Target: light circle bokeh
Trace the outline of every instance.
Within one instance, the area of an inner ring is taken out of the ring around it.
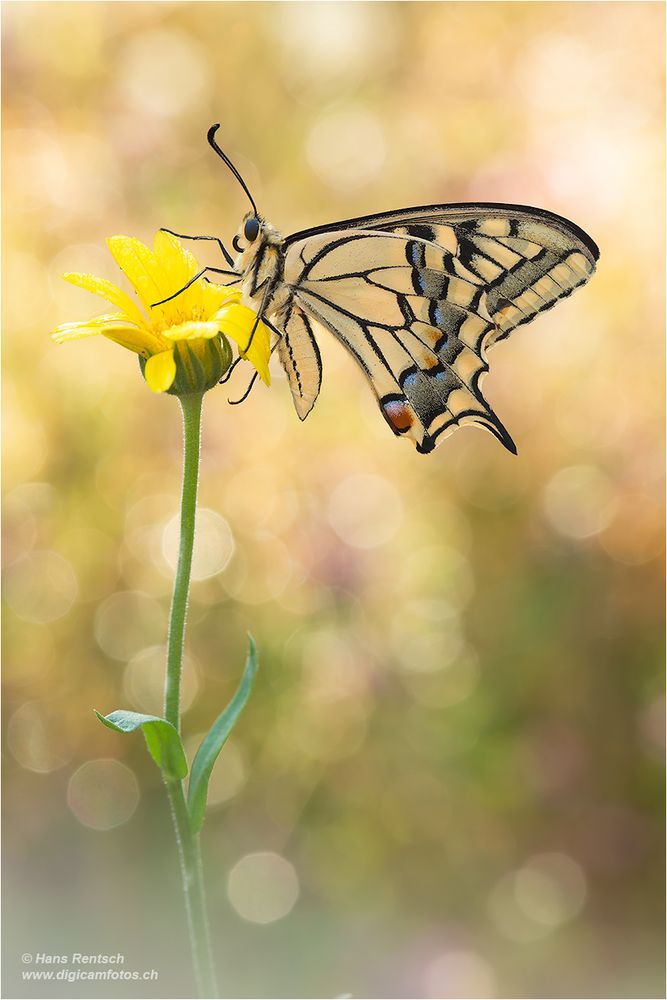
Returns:
[[[361,549],[372,549],[385,544],[391,540],[399,530],[403,516],[403,505],[400,495],[390,481],[376,474],[361,473],[348,476],[335,487],[329,499],[327,513],[329,522],[340,539],[350,546]]]
[[[336,109],[324,115],[315,122],[306,140],[306,153],[310,164],[323,181],[332,189],[344,192],[355,190],[371,183],[379,173],[386,159],[387,149],[383,127],[380,121],[372,112],[361,107],[343,109]]]
[[[71,564],[58,553],[50,550],[35,550],[23,556],[7,568],[5,580],[5,598],[9,606],[19,618],[32,624],[45,624],[63,617],[69,612],[77,597],[79,588],[77,577]]]
[[[98,606],[94,621],[94,632],[97,643],[108,657],[122,661],[128,660],[152,643],[158,644],[163,638],[166,627],[166,613],[164,608],[149,595],[140,591],[118,591],[107,598]]]
[[[67,790],[67,801],[70,809],[76,819],[85,827],[102,832],[107,831],[124,824],[131,818],[140,800],[139,786],[133,771],[120,761],[110,758],[90,760],[81,765],[70,777]]]
[[[282,856],[274,852],[268,851],[246,854],[235,864],[228,877],[227,894],[231,904],[240,917],[251,923],[266,924],[282,919],[290,913],[295,904],[299,894],[299,881],[294,867]]]
[[[552,527],[561,535],[572,539],[581,540],[601,532],[609,525],[615,513],[617,502],[612,485],[601,469],[591,465],[580,464],[559,469],[545,486],[543,494],[543,507],[546,518]]]
[[[441,952],[427,966],[424,977],[426,996],[435,1000],[477,1000],[481,998],[492,1000],[496,995],[496,979],[494,971],[489,962],[476,952],[468,949],[455,949]]]
[[[212,577],[225,570],[233,556],[235,547],[233,535],[228,523],[219,513],[206,508],[198,508],[196,514],[196,527],[191,576],[193,580],[202,580]],[[180,515],[176,514],[166,524],[162,538],[162,554],[172,572],[176,568],[180,535]]]
[[[123,689],[133,709],[151,714],[162,715],[163,711],[165,666],[167,654],[166,646],[156,645],[141,650],[128,661],[123,674]],[[193,704],[199,692],[200,687],[197,671],[193,661],[186,651],[183,656],[181,683],[181,712],[186,712]]]
[[[38,773],[48,773],[63,765],[67,759],[66,745],[62,739],[58,739],[58,727],[52,709],[49,713],[43,704],[36,701],[27,701],[16,710],[10,718],[7,727],[7,741],[9,749],[16,761],[25,769]]]

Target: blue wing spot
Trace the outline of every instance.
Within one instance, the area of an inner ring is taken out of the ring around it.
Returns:
[[[406,247],[406,254],[408,262],[414,267],[423,267],[425,262],[425,249],[424,245],[410,240]]]
[[[436,322],[439,327],[444,324],[444,315],[441,303],[437,302],[435,309],[435,314]]]
[[[402,384],[404,388],[411,388],[418,383],[418,375],[413,372],[407,376],[404,380]]]

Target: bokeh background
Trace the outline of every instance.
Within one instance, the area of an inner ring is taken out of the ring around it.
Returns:
[[[4,360],[5,996],[190,996],[192,990],[176,856],[163,788],[140,738],[119,738],[95,722],[92,708],[160,711],[163,647],[174,554],[181,435],[177,402],[148,393],[132,356],[103,339],[56,347],[47,336],[55,324],[103,312],[101,302],[60,280],[67,269],[120,278],[103,241],[116,232],[151,240],[158,226],[230,238],[247,206],[242,193],[204,141],[213,120],[267,217],[284,231],[405,205],[480,199],[539,205],[577,221],[602,247],[598,272],[591,283],[493,352],[487,394],[520,448],[515,458],[479,429],[465,428],[426,458],[390,435],[354,362],[323,336],[324,385],[313,415],[300,425],[280,371],[238,408],[227,406],[228,386],[206,399],[199,535],[187,646],[184,731],[191,748],[230,696],[242,669],[246,629],[257,638],[262,667],[255,694],[216,770],[203,842],[222,992],[233,997],[653,997],[663,995],[662,758],[663,57],[664,9],[660,4],[348,3],[5,3],[3,8]],[[126,970],[158,970],[160,981],[35,985],[21,980],[21,953],[122,952]],[[247,370],[235,377],[232,395],[245,389]],[[199,260],[217,262],[200,244]]]

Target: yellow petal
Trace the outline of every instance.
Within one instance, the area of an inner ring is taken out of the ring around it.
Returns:
[[[169,289],[164,298],[184,288],[174,299],[164,305],[164,322],[168,325],[178,325],[185,316],[190,315],[208,319],[225,302],[231,299],[230,292],[234,292],[236,297],[240,297],[240,292],[217,285],[202,277],[185,289],[189,281],[202,269],[193,254],[184,248],[178,239],[170,233],[161,230],[155,235],[154,246],[155,258],[162,274],[164,286]]]
[[[151,305],[177,290],[165,285],[154,254],[139,239],[119,235],[107,238],[107,244],[114,259],[134,287],[149,315]]]
[[[219,325],[218,321],[189,321],[169,328],[163,331],[163,336],[170,340],[177,341],[200,339],[211,339],[217,336],[219,332]]]
[[[123,318],[123,314],[106,314],[84,321],[72,322],[61,324],[50,334],[51,338],[57,343],[88,336],[99,335],[101,332],[100,327],[109,322],[118,322]]]
[[[196,274],[198,266],[195,257],[183,248],[177,238],[170,234],[160,231],[155,236],[154,253],[140,241],[132,237],[116,236],[109,238],[107,242],[112,255],[134,286],[152,322],[156,322],[163,327],[177,324],[201,305],[200,299],[203,282],[196,282],[188,289],[181,291],[190,279]],[[176,293],[180,294],[161,305],[155,305]]]
[[[150,333],[133,326],[127,325],[110,323],[100,328],[99,332],[108,339],[133,352],[145,358],[149,358],[157,352],[161,352],[164,348],[164,340]]]
[[[154,355],[148,359],[144,372],[144,376],[147,383],[152,391],[158,393],[167,391],[171,386],[174,380],[176,373],[176,366],[173,354],[173,350],[168,350]]]
[[[200,269],[193,254],[184,248],[176,236],[161,230],[156,233],[154,240],[154,252],[156,260],[165,277],[165,281],[176,289],[182,287]]]
[[[72,284],[101,296],[124,311],[129,321],[139,325],[144,324],[146,320],[135,302],[123,291],[112,282],[89,274],[69,272],[63,275],[64,279]]]
[[[107,314],[80,322],[61,324],[51,335],[52,339],[58,343],[100,334],[128,349],[146,358],[163,350],[166,345],[164,339],[144,328],[129,323],[124,313]]]
[[[225,305],[219,310],[216,316],[220,332],[229,337],[237,343],[241,357],[251,362],[266,385],[270,385],[269,362],[271,350],[270,341],[270,332],[267,326],[260,321],[253,335],[252,331],[257,319],[256,313],[251,309],[237,302]],[[252,340],[249,349],[245,350],[252,334]]]
[[[205,281],[199,291],[199,298],[203,311],[203,315],[207,317],[213,317],[223,305],[240,302],[241,296],[241,292],[234,288],[208,281]]]

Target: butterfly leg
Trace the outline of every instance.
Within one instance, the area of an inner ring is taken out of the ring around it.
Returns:
[[[249,395],[255,383],[258,376],[258,372],[254,372],[250,381],[245,391],[241,397],[237,400],[233,400],[229,399],[228,402],[232,405],[237,405],[245,401]]]
[[[218,384],[224,384],[229,381],[236,367],[243,360],[243,357],[239,355],[232,363],[226,374],[220,379]],[[268,319],[264,318],[263,321],[268,328],[276,335],[278,339],[271,349],[271,355],[283,335]],[[241,400],[237,400],[236,403],[243,401]]]
[[[160,231],[162,231],[181,239],[185,239],[195,241],[212,241],[217,243],[223,256],[228,264],[233,268],[234,261],[219,237],[214,236],[196,235],[194,236],[178,233],[162,226]]]
[[[266,326],[277,336],[279,340],[282,339],[283,335],[279,329],[274,325],[265,317],[263,317],[263,321]],[[273,345],[272,352],[275,347],[277,345]]]
[[[196,274],[183,286],[171,295],[157,302],[151,304],[151,308],[161,305],[175,298],[181,294],[208,272],[227,275],[236,275],[236,280],[227,284],[236,284],[241,277],[236,271],[212,267],[205,267]]]
[[[239,355],[231,364],[229,368],[223,377],[219,380],[218,384],[222,385],[228,382],[232,375],[235,369],[242,359]]]
[[[257,312],[255,321],[251,330],[248,341],[245,347],[240,353],[245,355],[252,344],[255,334],[261,320],[281,337],[277,330],[264,318],[263,313],[271,297],[273,290],[273,284],[269,283],[266,287],[260,306]]]
[[[238,400],[227,400],[232,405],[237,405],[245,401],[250,393],[255,383],[259,373],[255,371],[243,395]],[[221,383],[226,382],[228,376],[237,364],[242,358],[238,357],[232,365],[227,375],[221,381]],[[271,355],[279,342],[277,340],[271,348]],[[277,333],[278,332],[271,324],[267,324]]]

